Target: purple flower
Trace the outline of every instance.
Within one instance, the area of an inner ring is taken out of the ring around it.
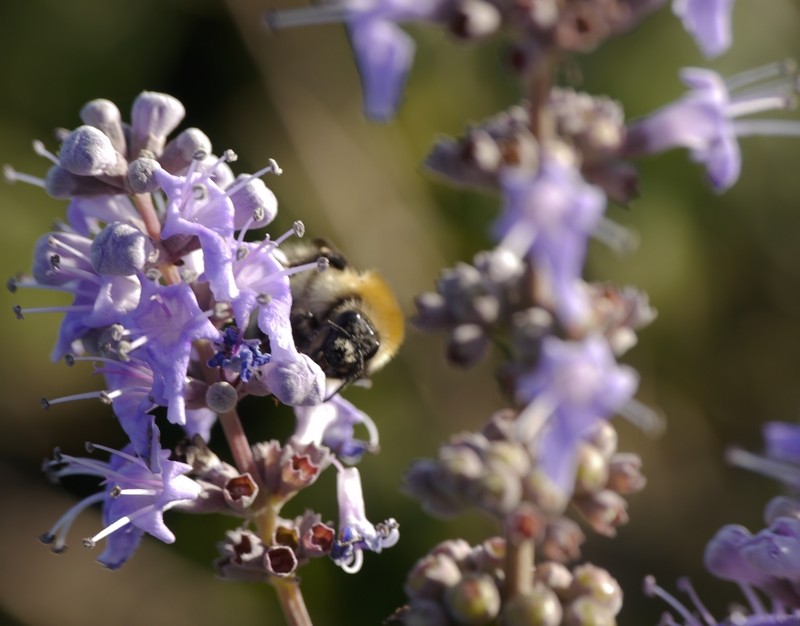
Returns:
[[[527,404],[518,417],[517,434],[522,440],[530,443],[538,465],[563,493],[570,494],[573,490],[579,444],[601,420],[608,419],[630,401],[638,386],[638,376],[632,368],[618,364],[606,340],[599,336],[590,337],[580,342],[566,342],[551,336],[544,339],[539,363],[534,371],[517,379],[516,393],[518,401]]]
[[[501,190],[504,201],[503,211],[495,226],[495,233],[500,239],[499,247],[508,249],[520,257],[528,256],[536,273],[541,300],[552,304],[562,323],[568,326],[583,324],[590,313],[588,297],[581,279],[588,238],[601,221],[605,207],[605,197],[600,189],[587,183],[574,167],[552,160],[543,163],[536,173],[519,170],[505,170],[501,176]]]
[[[319,404],[325,396],[325,376],[320,367],[306,355],[299,353],[295,346],[290,318],[292,298],[289,274],[301,271],[316,271],[316,264],[286,269],[275,254],[276,248],[283,238],[274,242],[242,243],[232,267],[239,294],[233,305],[234,316],[240,327],[246,327],[252,312],[258,307],[257,318],[258,328],[269,337],[270,359],[259,371],[269,391],[285,404],[292,406]]]
[[[347,26],[362,84],[365,114],[373,120],[385,121],[394,116],[401,100],[404,85],[413,60],[415,47],[412,39],[395,24],[399,22],[412,21],[440,21],[444,19],[449,0],[341,0],[337,2],[304,8],[272,12],[267,17],[268,24],[272,29],[331,22],[344,22]]]
[[[198,236],[203,253],[205,274],[213,294],[218,301],[232,301],[239,295],[232,275],[234,220],[235,211],[231,198],[210,178],[215,168],[204,171],[195,171],[199,161],[195,160],[186,176],[175,176],[162,169],[154,170],[154,178],[167,196],[168,200],[165,218],[161,234],[164,238],[180,235]]]
[[[363,563],[363,549],[377,552],[396,544],[399,539],[399,524],[392,518],[374,526],[366,517],[360,475],[356,467],[344,468],[338,466],[339,472],[337,476],[337,493],[339,508],[339,525],[338,536],[330,554],[331,558],[348,573],[354,573],[360,570]]]
[[[734,0],[673,0],[672,8],[674,13],[683,23],[684,27],[695,39],[707,58],[713,58],[723,53],[730,47],[732,38],[731,31],[731,19]]]
[[[743,120],[738,118],[763,111],[789,108],[792,86],[785,81],[760,89],[752,88],[737,95],[736,91],[744,87],[753,87],[755,83],[790,74],[790,65],[782,63],[757,68],[725,80],[709,69],[687,68],[681,71],[681,78],[690,90],[685,96],[629,126],[626,141],[626,152],[630,156],[656,153],[679,147],[687,148],[693,160],[704,165],[711,184],[717,193],[727,190],[738,180],[741,168],[741,158],[738,137],[757,134],[791,136],[800,134],[796,122],[775,120]]]
[[[167,400],[167,416],[169,421],[181,425],[186,424],[185,403],[186,376],[192,349],[192,342],[202,339],[220,341],[220,333],[200,309],[195,296],[190,287],[185,283],[163,286],[145,279],[139,306],[123,319],[123,324],[133,336],[132,350],[140,350],[144,353],[143,357],[153,369],[156,386],[154,394]]]
[[[736,447],[730,448],[726,453],[726,460],[735,465],[769,477],[779,481],[796,490],[800,490],[800,426],[781,422],[767,422],[764,427],[763,431],[766,444],[766,456],[760,456]]]
[[[86,547],[92,547],[102,539],[107,538],[107,547],[97,560],[111,570],[120,567],[137,548],[143,534],[147,533],[166,543],[175,542],[175,535],[164,525],[163,512],[175,506],[196,499],[202,490],[198,483],[184,475],[192,469],[189,465],[169,460],[170,451],[160,450],[160,471],[153,471],[128,448],[118,451],[99,446],[92,446],[112,454],[108,462],[60,454],[47,466],[54,476],[81,475],[96,476],[103,479],[105,489],[86,498],[70,509],[41,539],[53,545],[53,550],[59,552],[65,550],[65,537],[72,523],[79,513],[92,504],[102,502],[105,527],[92,537],[84,540]]]
[[[324,402],[316,405],[295,408],[297,423],[292,439],[298,444],[309,444],[324,445],[331,449],[338,458],[349,463],[356,463],[366,451],[376,452],[379,444],[377,429],[372,419],[338,394]],[[370,441],[362,441],[354,438],[354,425],[363,424],[368,432]]]
[[[33,278],[17,280],[11,285],[14,290],[19,287],[31,287],[66,292],[75,296],[72,304],[64,307],[28,308],[16,308],[17,314],[20,319],[24,314],[38,312],[65,312],[51,357],[55,361],[72,352],[83,353],[83,348],[78,342],[92,329],[101,328],[117,322],[123,315],[137,306],[140,295],[140,280],[134,276],[99,275],[91,262],[91,240],[83,235],[66,231],[45,234],[37,243],[34,255]]]
[[[657,597],[664,601],[680,617],[678,622],[671,613],[664,613],[659,624],[668,626],[800,626],[800,612],[777,602],[767,609],[752,588],[745,584],[740,585],[749,604],[747,608],[736,606],[726,619],[719,621],[710,613],[687,578],[678,579],[677,587],[689,597],[691,605],[687,606],[657,584],[654,577],[649,576],[645,578],[644,589],[646,595]]]

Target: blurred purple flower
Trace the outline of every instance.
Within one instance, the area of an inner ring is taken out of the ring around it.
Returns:
[[[672,8],[674,13],[683,23],[684,27],[694,38],[707,58],[711,58],[721,55],[730,47],[732,39],[731,30],[731,19],[734,0],[673,0]]]

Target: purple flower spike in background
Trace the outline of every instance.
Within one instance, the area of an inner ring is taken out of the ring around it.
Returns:
[[[587,183],[574,167],[554,161],[545,162],[536,173],[508,169],[500,180],[504,203],[503,212],[494,227],[501,247],[509,250],[521,258],[528,256],[537,275],[540,297],[551,302],[562,323],[569,327],[584,324],[589,313],[589,303],[581,279],[588,238],[600,222],[606,205],[605,197],[600,189]]]
[[[712,58],[720,55],[727,51],[732,42],[731,23],[734,0],[673,0],[672,8],[675,14],[683,23],[684,27],[695,39],[707,58]]]
[[[716,192],[724,192],[737,182],[741,169],[741,157],[738,138],[749,135],[771,135],[800,136],[800,127],[796,121],[754,119],[740,119],[746,116],[766,111],[787,109],[792,105],[796,84],[796,68],[793,62],[780,62],[744,72],[726,80],[711,70],[696,68],[685,68],[681,73],[681,78],[690,91],[683,97],[629,126],[626,143],[626,151],[629,156],[657,153],[679,147],[688,148],[693,160],[704,165],[710,182]]]
[[[405,83],[414,58],[415,45],[411,37],[395,24],[406,21],[425,21],[434,22],[444,20],[447,5],[452,4],[452,0],[342,0],[312,7],[271,12],[267,16],[267,24],[273,29],[341,21],[347,25],[355,59],[361,77],[365,114],[374,121],[387,121],[394,116],[401,100]]]

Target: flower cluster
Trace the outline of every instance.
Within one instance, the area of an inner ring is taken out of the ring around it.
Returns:
[[[130,123],[124,123],[116,106],[107,100],[92,100],[81,109],[82,126],[60,132],[57,156],[37,142],[34,149],[53,163],[43,180],[6,168],[6,178],[40,185],[53,197],[69,200],[65,222],[36,242],[32,275],[13,278],[10,289],[34,288],[65,292],[73,298],[71,305],[41,309],[14,308],[18,317],[47,310],[65,313],[51,358],[73,364],[87,360],[104,379],[105,390],[43,401],[46,408],[71,400],[97,398],[109,405],[130,442],[121,451],[92,445],[110,455],[107,462],[57,453],[46,469],[55,478],[78,474],[98,477],[103,489],[72,508],[43,537],[57,553],[64,549],[67,531],[77,514],[89,505],[101,503],[105,527],[84,543],[89,547],[106,538],[107,546],[98,559],[106,567],[118,568],[131,556],[145,532],[168,544],[176,539],[161,517],[168,508],[194,513],[218,512],[234,516],[241,525],[221,546],[220,573],[234,577],[247,575],[293,577],[296,566],[313,556],[328,556],[349,572],[359,568],[365,550],[378,551],[398,541],[397,523],[393,520],[373,525],[366,517],[358,469],[343,466],[378,448],[378,432],[368,416],[330,390],[326,374],[313,358],[297,349],[294,340],[292,274],[326,271],[327,259],[291,264],[281,247],[289,237],[304,235],[301,221],[279,238],[253,239],[253,230],[268,225],[277,215],[277,199],[260,177],[282,172],[274,161],[257,173],[234,176],[230,166],[236,156],[230,151],[214,157],[209,139],[197,128],[188,128],[169,138],[184,117],[184,105],[169,95],[144,91],[133,102]],[[296,410],[297,428],[290,441],[249,444],[236,415],[237,403],[247,395],[270,396]],[[339,531],[321,522],[321,515],[310,511],[291,520],[278,517],[282,506],[332,464],[339,473]],[[222,462],[208,447],[213,426],[219,419],[237,466]],[[182,428],[188,440],[174,450],[164,449],[158,424],[164,419]],[[369,441],[356,439],[355,427],[364,425]],[[256,550],[259,557],[243,559]]]
[[[497,623],[510,626],[537,624],[544,626],[578,623],[611,624],[622,605],[622,592],[617,582],[603,569],[590,565],[577,566],[571,570],[561,563],[546,561],[539,563],[526,591],[504,605],[502,595],[507,583],[504,572],[507,546],[504,538],[492,537],[475,547],[462,540],[451,540],[439,544],[415,564],[406,581],[405,590],[411,602],[388,619],[389,624],[480,624]]]
[[[662,426],[657,413],[637,401],[638,373],[618,361],[637,341],[637,332],[656,317],[646,295],[633,288],[588,282],[582,277],[589,241],[596,238],[622,253],[637,244],[633,235],[606,216],[611,203],[628,205],[639,195],[634,158],[683,147],[704,168],[713,190],[723,193],[736,183],[742,169],[738,138],[755,134],[798,136],[797,122],[749,117],[758,113],[789,108],[796,90],[796,72],[791,62],[772,64],[725,79],[709,69],[685,68],[680,76],[689,90],[683,97],[632,123],[617,101],[553,85],[557,62],[565,53],[588,52],[608,38],[631,28],[666,0],[601,0],[522,2],[515,0],[441,0],[434,2],[379,0],[341,0],[315,7],[271,12],[266,18],[272,29],[334,21],[347,25],[362,82],[366,115],[384,120],[396,114],[413,55],[413,42],[397,24],[420,21],[442,27],[464,40],[502,33],[512,41],[508,64],[525,81],[527,100],[468,128],[460,138],[439,138],[425,161],[428,171],[455,185],[493,191],[500,198],[492,232],[496,247],[441,272],[435,291],[418,296],[414,323],[420,330],[446,333],[446,360],[464,369],[484,358],[494,344],[505,349],[496,375],[510,404],[490,417],[481,432],[461,433],[441,447],[436,458],[416,461],[407,473],[406,487],[433,514],[451,516],[473,507],[495,517],[506,531],[502,576],[482,567],[473,549],[461,546],[454,557],[450,545],[436,549],[419,563],[406,588],[410,604],[392,617],[397,624],[472,624],[568,624],[613,623],[618,606],[601,616],[588,610],[571,614],[554,589],[539,589],[540,600],[531,600],[533,581],[551,566],[533,563],[533,550],[554,562],[578,559],[584,533],[564,512],[570,503],[599,534],[612,535],[627,521],[625,496],[644,488],[639,455],[618,452],[611,418],[619,413],[652,433]],[[708,57],[723,53],[730,44],[732,0],[674,0],[671,8]],[[738,581],[764,587],[763,579],[753,575]],[[786,531],[786,521],[770,531],[774,536]]]
[[[762,457],[737,448],[731,449],[727,459],[734,464],[768,476],[782,482],[790,491],[790,495],[776,497],[769,501],[764,510],[765,527],[754,534],[741,525],[725,525],[707,544],[704,558],[706,569],[721,579],[735,582],[742,589],[749,607],[736,609],[724,623],[768,626],[782,624],[790,625],[800,623],[800,497],[800,426],[777,422],[765,424],[766,455]],[[685,626],[700,626],[717,623],[700,601],[688,580],[684,579],[679,582],[679,588],[689,594],[692,602],[700,617],[695,616],[690,610],[660,587],[652,577],[646,581],[646,591],[665,599],[681,617]],[[771,604],[768,610],[755,590],[766,594]],[[672,616],[665,616],[665,624],[677,624]]]

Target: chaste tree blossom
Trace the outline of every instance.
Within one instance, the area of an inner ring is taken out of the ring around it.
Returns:
[[[687,31],[694,37],[706,57],[711,58],[718,56],[727,51],[732,42],[731,22],[734,0],[673,0],[672,9],[682,22]]]
[[[398,523],[368,522],[357,470],[345,466],[378,449],[378,430],[368,416],[334,393],[319,364],[296,348],[293,333],[291,275],[301,272],[322,272],[328,268],[327,258],[291,267],[280,246],[305,232],[301,221],[279,238],[245,239],[254,229],[266,226],[277,216],[277,199],[260,177],[282,172],[274,160],[257,173],[235,177],[229,165],[237,159],[230,150],[214,157],[208,137],[193,127],[168,138],[184,118],[184,105],[169,95],[145,91],[133,102],[130,125],[122,122],[119,110],[108,100],[92,100],[81,110],[82,126],[61,133],[57,156],[37,142],[34,149],[53,164],[43,180],[6,168],[6,178],[42,186],[52,197],[69,200],[65,222],[37,242],[31,276],[19,276],[9,283],[12,290],[32,288],[66,292],[74,298],[69,306],[38,309],[15,307],[17,317],[48,311],[65,313],[51,357],[72,364],[92,362],[106,389],[42,401],[46,409],[71,400],[95,398],[109,405],[130,442],[120,451],[93,444],[110,455],[108,462],[58,453],[46,468],[55,479],[80,474],[97,477],[100,490],[73,507],[42,538],[62,553],[73,519],[90,505],[101,503],[105,528],[84,542],[89,548],[106,539],[99,563],[116,570],[130,558],[145,533],[169,544],[177,540],[162,518],[169,508],[190,513],[224,513],[240,520],[242,531],[223,540],[218,568],[224,577],[296,582],[296,568],[312,558],[328,556],[347,571],[358,571],[365,550],[380,551],[399,540]],[[246,396],[269,396],[296,409],[296,432],[284,446],[276,441],[250,445],[237,417],[238,400]],[[312,484],[331,463],[340,471],[340,537],[312,510],[289,520],[279,515],[283,505]],[[212,428],[218,420],[229,442],[235,465],[220,460],[210,447]],[[252,534],[261,551],[258,561],[229,560],[224,556]],[[159,425],[163,419],[183,429],[186,439],[171,450],[163,446]],[[364,424],[370,441],[358,440],[355,428]]]
[[[800,475],[800,425],[769,421],[764,428],[766,454],[762,457],[735,447],[728,451],[728,460],[735,465],[763,474],[779,481],[789,489],[789,495],[776,497],[769,501],[764,510],[765,528],[753,533],[743,526],[731,524],[722,527],[707,544],[704,557],[705,566],[714,576],[736,583],[744,594],[748,606],[737,609],[722,623],[749,626],[789,626],[800,623]],[[691,614],[689,609],[656,584],[652,578],[646,582],[646,591],[664,599],[682,617],[684,626],[704,626],[718,623],[703,606],[688,580],[680,581],[679,588],[688,593],[698,615]],[[765,606],[757,591],[767,596],[770,601],[769,607]],[[679,624],[670,616],[665,618],[664,624]]]

